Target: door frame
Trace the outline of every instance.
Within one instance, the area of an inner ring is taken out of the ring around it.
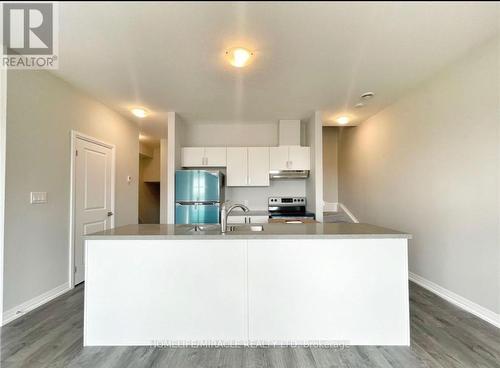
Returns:
[[[6,136],[7,114],[7,68],[0,68],[0,326],[3,326],[3,301],[4,279],[4,261],[5,219],[5,198],[6,190],[5,192],[6,170]],[[3,46],[0,42],[0,47],[4,47]]]
[[[115,227],[115,193],[116,149],[115,145],[103,141],[88,135],[79,132],[75,130],[71,130],[70,157],[71,157],[70,172],[70,211],[69,216],[70,220],[69,237],[69,285],[70,289],[74,288],[74,269],[75,265],[74,258],[74,253],[75,246],[74,242],[75,212],[75,185],[76,183],[75,178],[76,164],[75,160],[76,156],[75,154],[76,140],[79,139],[111,149],[111,210],[114,214],[111,218],[111,227]]]

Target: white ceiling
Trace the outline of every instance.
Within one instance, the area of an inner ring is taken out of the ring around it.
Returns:
[[[497,34],[499,30],[499,3],[449,2],[386,2],[341,2],[337,3],[315,2],[206,2],[136,3],[102,2],[70,3],[60,2],[60,67],[56,74],[85,90],[112,107],[127,114],[131,106],[142,105],[152,111],[152,115],[141,122],[143,134],[162,135],[167,111],[177,111],[186,121],[255,121],[308,117],[315,110],[321,110],[325,121],[343,113],[350,113],[357,123],[372,115],[398,98],[402,93],[425,79],[472,48]],[[235,46],[244,46],[256,52],[253,62],[248,68],[235,69],[224,61],[224,50]],[[362,109],[353,109],[361,93],[373,90],[377,95]]]

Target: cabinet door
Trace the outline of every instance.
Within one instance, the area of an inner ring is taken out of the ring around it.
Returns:
[[[249,222],[252,224],[259,224],[268,223],[269,217],[267,216],[249,216]]]
[[[270,186],[269,175],[269,147],[248,147],[248,186]]]
[[[248,164],[248,151],[246,147],[227,147],[227,163],[226,184],[228,187],[235,186],[247,186],[248,182],[247,180]]]
[[[294,170],[310,170],[310,147],[294,146],[289,146],[289,169]]]
[[[278,147],[270,147],[270,171],[286,170],[288,169],[287,165],[288,161],[288,146],[282,146]]]
[[[203,166],[204,160],[203,161],[204,153],[204,147],[183,147],[181,151],[181,163],[183,167],[199,167]]]
[[[205,150],[205,162],[204,166],[213,167],[225,167],[226,165],[226,148],[224,147],[206,147]]]
[[[243,224],[247,222],[246,220],[247,216],[234,216],[230,215],[232,216],[228,216],[228,223],[235,224]]]

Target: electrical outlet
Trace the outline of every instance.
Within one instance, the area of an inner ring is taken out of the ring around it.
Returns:
[[[43,204],[47,203],[47,192],[31,192],[30,195],[30,203],[33,204]]]

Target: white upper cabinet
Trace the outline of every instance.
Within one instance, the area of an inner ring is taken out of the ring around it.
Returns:
[[[206,147],[205,152],[206,166],[215,167],[225,167],[226,165],[226,148],[224,147]]]
[[[227,147],[227,169],[226,186],[269,186],[269,147]]]
[[[301,146],[281,146],[277,147],[270,147],[270,171],[291,170],[310,170],[310,148]]]
[[[248,182],[247,174],[248,172],[248,151],[246,147],[227,147],[227,167],[226,186],[247,186]]]
[[[290,170],[310,170],[310,148],[301,146],[289,146],[289,160]]]
[[[270,147],[270,171],[288,170],[288,161],[289,153],[288,146],[280,146],[278,147]]]
[[[248,186],[270,186],[269,169],[269,162],[270,156],[269,151],[269,147],[248,147]]]
[[[196,167],[203,166],[204,158],[204,147],[183,147],[181,153],[182,156],[181,161],[183,167]]]
[[[183,147],[181,151],[181,163],[183,167],[226,167],[226,147]]]

